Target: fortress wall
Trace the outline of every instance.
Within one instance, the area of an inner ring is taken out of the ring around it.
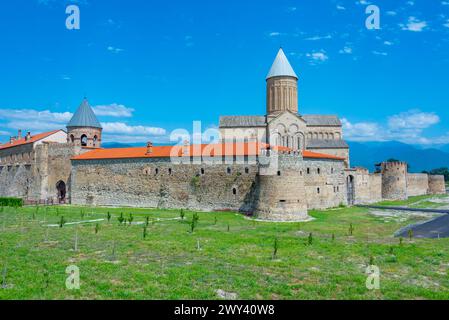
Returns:
[[[344,168],[344,161],[309,159],[304,159],[304,169],[303,171],[308,209],[322,209],[339,206],[341,204],[347,204]]]
[[[379,173],[374,173],[369,175],[369,183],[370,195],[368,204],[369,203],[373,203],[382,201],[382,175]]]
[[[74,146],[66,143],[62,144],[58,143],[59,144],[49,144],[47,154],[47,166],[49,169],[45,178],[46,184],[45,193],[41,194],[41,199],[52,198],[56,203],[57,199],[57,192],[56,185],[59,181],[63,181],[66,185],[67,191],[67,200],[70,200],[70,187],[71,165],[71,158],[76,155],[88,151],[87,149],[81,149],[81,147]]]
[[[201,210],[234,210],[251,211],[257,189],[256,184],[256,176],[259,168],[254,164],[175,164],[166,159],[143,158],[145,159],[95,160],[72,161],[71,198],[72,204],[81,205],[106,205],[167,208],[185,208]],[[204,168],[204,175],[200,172]],[[231,172],[226,172],[229,167]],[[248,173],[244,172],[247,167]]]
[[[28,144],[29,145],[22,145],[11,148],[0,150],[0,196],[13,197],[27,198],[31,191],[30,186],[33,180],[32,170],[32,166],[34,155],[32,145]]]
[[[429,189],[429,179],[427,174],[417,173],[408,173],[407,176],[407,195],[408,197],[412,196],[423,195],[427,194]]]
[[[446,193],[445,180],[443,175],[429,175],[428,177],[429,191],[430,194],[444,194]]]
[[[346,179],[346,184],[347,192],[349,192],[351,180],[352,180],[353,198],[354,204],[359,204],[370,203],[371,198],[370,193],[370,178],[369,171],[364,168],[359,167],[352,169],[345,171]]]
[[[353,190],[354,204],[368,204],[380,201],[382,200],[381,188],[382,178],[380,174],[370,174],[366,168],[357,167],[357,168],[345,170],[347,189],[350,182],[350,177],[353,176]]]
[[[30,165],[20,164],[15,164],[13,165],[8,165],[0,166],[0,196],[5,197],[12,197],[27,198],[30,188],[30,181],[32,180],[31,167]]]

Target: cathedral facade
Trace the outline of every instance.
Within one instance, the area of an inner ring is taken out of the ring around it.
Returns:
[[[308,219],[308,210],[377,202],[386,199],[403,199],[413,195],[445,193],[444,177],[408,173],[406,162],[388,162],[380,164],[378,172],[372,173],[363,168],[350,168],[349,145],[344,141],[341,122],[336,115],[305,115],[298,113],[298,77],[281,48],[266,78],[266,115],[244,116],[222,116],[219,120],[220,142],[209,144],[184,144],[180,146],[155,146],[149,141],[145,147],[109,149],[102,148],[102,127],[85,98],[68,124],[67,128],[33,135],[29,132],[23,136],[21,131],[7,143],[0,145],[0,196],[22,197],[28,204],[67,204],[97,206],[129,206],[223,211],[232,210],[255,215],[262,219],[299,221]]]

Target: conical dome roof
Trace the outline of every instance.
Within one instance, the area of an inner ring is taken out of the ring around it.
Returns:
[[[102,128],[90,105],[88,101],[85,97],[83,101],[71,119],[67,125],[67,128],[74,127],[83,127]]]
[[[291,66],[289,62],[282,49],[283,48],[280,48],[278,53],[266,78],[267,79],[278,76],[289,76],[294,77],[298,80],[298,77]]]

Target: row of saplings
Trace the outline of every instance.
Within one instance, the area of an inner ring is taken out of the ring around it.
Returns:
[[[134,216],[130,213],[128,217],[124,216],[123,212],[116,218],[120,225],[131,225],[134,220]],[[189,223],[189,229],[190,233],[193,233],[198,224],[199,219],[199,215],[195,212],[192,217],[192,219]],[[146,215],[143,230],[143,238],[145,239],[148,234],[148,229],[150,222],[150,217]],[[67,222],[64,217],[65,216],[60,216],[58,224],[61,229]],[[180,219],[185,222],[185,213],[183,209],[181,209],[180,214]],[[96,223],[95,228],[95,234],[98,234],[100,227],[99,223]],[[112,218],[111,212],[107,212],[107,221],[110,222]],[[214,218],[214,223],[216,226],[218,220],[216,216]],[[82,209],[81,213],[81,217],[84,218],[84,212]],[[230,226],[228,223],[227,228],[228,233],[230,230]],[[58,209],[56,209],[58,214],[59,215]],[[154,220],[151,221],[154,225]],[[4,211],[2,208],[0,212]]]
[[[130,213],[126,219],[122,211],[117,218],[119,225],[131,225],[134,220],[134,216]],[[190,229],[190,233],[193,233],[198,224],[199,219],[199,215],[195,212],[192,217],[191,221],[189,223]],[[150,223],[150,217],[146,215],[143,230],[143,239],[146,239],[148,232],[148,228]],[[273,245],[273,253],[272,258],[276,260],[279,246],[279,241],[277,237],[275,237]],[[309,232],[306,244],[311,246],[313,243],[313,234]],[[349,236],[352,236],[354,231],[354,227],[352,223],[350,223],[348,231]],[[60,217],[59,226],[62,228],[66,222],[63,215]],[[180,218],[183,222],[186,217],[183,208],[180,211]],[[411,228],[408,232],[408,236],[411,241],[413,237],[413,231]],[[112,217],[111,213],[107,211],[107,221],[110,222]],[[95,234],[98,234],[100,227],[98,223],[95,226]],[[400,237],[399,240],[401,246],[403,242],[403,237]],[[335,235],[333,232],[331,238],[333,242],[335,239]],[[214,224],[217,225],[217,218],[215,215],[214,220]],[[227,231],[230,232],[230,226],[228,222],[227,227]],[[81,214],[84,218],[84,214],[83,210]],[[0,212],[4,211],[2,207]],[[151,221],[154,225],[154,220]]]

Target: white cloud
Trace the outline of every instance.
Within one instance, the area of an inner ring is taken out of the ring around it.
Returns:
[[[40,132],[64,128],[67,123],[71,118],[73,114],[69,112],[60,113],[56,112],[52,112],[48,110],[40,111],[32,109],[0,109],[0,119],[4,119],[8,122],[4,126],[15,130],[20,129]]]
[[[340,5],[336,5],[337,10],[346,10],[346,8],[344,6]]]
[[[441,4],[444,5],[449,5],[449,1],[442,1]]]
[[[314,41],[325,39],[331,39],[332,37],[331,35],[328,35],[324,36],[314,36],[306,38],[303,40]]]
[[[375,122],[364,122],[352,123],[344,117],[342,122],[345,138],[352,141],[398,141],[413,144],[438,144],[449,143],[449,133],[441,136],[431,138],[423,136],[423,131],[428,128],[438,123],[440,119],[438,115],[432,112],[422,112],[418,110],[411,110],[388,117],[385,125]]]
[[[10,132],[2,130],[0,130],[0,136],[10,136]]]
[[[288,13],[289,11],[291,13],[296,11],[297,9],[297,7],[289,7],[286,9]]]
[[[307,57],[310,59],[310,64],[314,65],[318,63],[322,63],[328,60],[329,58],[324,50],[320,50],[322,51],[316,51],[311,53],[307,53],[306,56]]]
[[[429,127],[435,124],[439,123],[440,119],[438,115],[434,113],[421,112],[418,110],[409,110],[409,111],[394,115],[388,118],[388,124],[391,129],[424,129]]]
[[[270,32],[268,35],[268,36],[273,37],[279,36],[282,34],[279,32]]]
[[[384,41],[384,45],[390,46],[394,44],[393,42],[389,41]]]
[[[362,5],[367,5],[371,4],[371,3],[365,0],[360,0],[355,2],[357,3],[355,4]]]
[[[34,132],[40,132],[65,128],[67,124],[74,114],[70,112],[52,112],[48,110],[22,109],[16,109],[6,108],[4,109],[0,109],[0,119],[5,121],[4,127],[16,130],[18,129],[27,130]],[[110,105],[101,105],[93,107],[95,114],[99,116],[120,117],[131,117],[134,109],[126,107],[126,106],[114,103]],[[142,128],[147,128],[139,126],[135,128],[138,129],[143,133]]]
[[[124,49],[119,48],[111,46],[109,46],[108,45],[107,50],[114,53],[119,53],[124,51]]]
[[[62,75],[61,78],[63,80],[71,80],[71,77],[66,75]]]
[[[69,112],[57,113],[59,112],[52,112],[48,110],[40,111],[32,109],[0,109],[0,119],[15,120],[22,120],[33,119],[39,121],[47,122],[47,121],[59,123],[64,122],[68,122],[71,118],[73,114]]]
[[[166,130],[162,128],[154,127],[140,126],[142,125],[135,126],[131,126],[125,123],[121,122],[106,122],[102,124],[104,132],[108,134],[120,134],[140,136],[150,137],[153,136],[161,136],[166,134]]]
[[[387,10],[386,15],[392,16],[396,16],[398,14],[394,11],[388,11]]]
[[[414,1],[407,1],[406,3],[411,6],[413,6],[415,4]]]
[[[399,25],[403,31],[404,30],[415,32],[420,32],[424,30],[427,26],[427,22],[418,20],[416,17],[410,16],[408,19],[408,20],[407,24],[399,24]]]
[[[343,47],[343,49],[339,50],[339,53],[342,54],[352,54],[353,50],[351,47],[347,46]]]
[[[449,18],[446,23],[442,25],[444,26],[448,28],[449,28]]]
[[[132,117],[132,113],[134,112],[134,108],[129,108],[123,105],[114,103],[113,104],[107,105],[102,105],[94,106],[93,109],[94,113],[98,116],[102,116],[121,117]]]
[[[349,140],[354,141],[379,141],[380,137],[379,134],[380,130],[380,126],[376,123],[372,122],[365,122],[353,123],[349,122],[346,118],[342,118],[341,121],[342,123],[344,136]]]

